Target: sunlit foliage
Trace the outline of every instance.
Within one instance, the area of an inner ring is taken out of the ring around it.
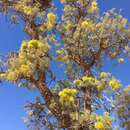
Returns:
[[[60,15],[54,2],[50,0],[0,0],[0,11],[8,16],[13,24],[19,23],[23,20],[24,30],[29,36],[26,40],[21,41],[21,46],[17,53],[7,55],[1,66],[0,80],[10,81],[17,84],[22,87],[26,87],[32,89],[37,89],[41,94],[44,100],[37,98],[35,103],[28,103],[25,107],[27,111],[27,117],[24,121],[30,129],[40,130],[41,129],[48,129],[53,130],[57,129],[80,130],[110,130],[114,128],[113,110],[116,110],[115,101],[116,97],[122,98],[121,92],[123,86],[119,80],[109,72],[102,71],[105,59],[119,63],[124,63],[125,59],[125,56],[130,56],[130,26],[126,18],[123,17],[115,8],[105,12],[102,16],[96,0],[62,0],[60,1],[61,10]],[[63,73],[62,77],[57,77],[62,67]],[[56,70],[58,73],[55,73],[52,65],[56,65]],[[120,119],[122,119],[123,115],[119,115]]]

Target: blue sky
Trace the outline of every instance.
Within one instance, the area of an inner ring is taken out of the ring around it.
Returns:
[[[27,101],[33,101],[33,100],[39,93],[36,91],[30,91],[24,88],[19,88],[11,83],[3,83],[1,84],[0,85],[0,130],[27,130],[22,120],[22,117],[25,116],[25,112],[23,109],[23,107]],[[23,31],[23,29],[22,24],[17,25],[13,25],[9,23],[9,22],[5,16],[0,15],[0,54],[7,54],[7,52],[12,51],[17,51],[19,48],[22,40],[26,38],[26,34]],[[112,8],[122,9],[122,13],[130,22],[130,0],[99,0],[99,5],[101,9],[101,12],[105,11]],[[130,65],[130,61],[128,60],[123,64],[117,66],[119,67],[112,67],[112,66],[109,62],[105,64],[109,65],[106,67],[105,68],[106,71],[110,71],[111,72],[122,81],[123,84],[126,85],[130,83],[129,69]],[[54,0],[56,1],[58,0]]]

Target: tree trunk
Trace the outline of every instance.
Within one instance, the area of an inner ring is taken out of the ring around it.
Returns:
[[[69,114],[63,114],[62,111],[62,107],[60,103],[55,100],[55,98],[49,89],[45,84],[41,82],[37,82],[37,84],[36,84],[42,96],[44,97],[46,105],[47,105],[47,107],[57,119],[60,123],[62,129],[63,128],[67,128],[71,127],[72,123],[71,125],[71,119]],[[51,104],[53,103],[53,105]],[[52,108],[51,106],[52,105]]]
[[[86,88],[85,91],[85,98],[84,96],[85,100],[85,110],[86,112],[90,112],[91,113],[92,112],[91,103],[91,97],[92,99],[91,92],[92,94],[91,90],[91,86],[90,86]]]

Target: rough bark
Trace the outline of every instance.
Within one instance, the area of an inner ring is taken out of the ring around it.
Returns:
[[[66,128],[71,127],[71,119],[69,115],[67,114],[63,114],[62,112],[62,108],[60,103],[55,100],[55,98],[49,89],[45,84],[41,82],[37,82],[37,84],[36,84],[42,96],[44,97],[45,101],[47,107],[57,119],[60,123],[61,127],[62,128]],[[54,103],[53,107],[51,107],[52,103]]]
[[[91,103],[91,97],[92,99],[91,92],[92,94],[91,89],[92,88],[86,88],[85,93],[85,111],[92,113],[90,112],[92,112]]]

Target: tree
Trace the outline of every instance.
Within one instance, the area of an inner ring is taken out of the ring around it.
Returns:
[[[10,81],[22,87],[26,87],[30,89],[37,89],[41,94],[44,100],[42,102],[41,98],[37,97],[35,103],[30,103],[25,106],[28,112],[28,117],[25,122],[29,128],[34,128],[35,130],[46,129],[54,130],[57,129],[80,130],[108,130],[112,129],[112,123],[113,119],[111,117],[115,108],[114,103],[116,96],[122,92],[122,85],[120,81],[110,73],[101,71],[105,58],[109,58],[111,61],[113,60],[119,63],[123,63],[124,57],[130,55],[130,49],[129,45],[130,37],[130,29],[129,24],[125,18],[120,13],[114,9],[107,11],[101,16],[99,13],[99,9],[96,0],[61,0],[61,5],[63,9],[61,16],[57,13],[55,5],[52,0],[0,0],[0,6],[1,12],[8,15],[13,23],[24,22],[24,30],[28,35],[30,37],[22,41],[21,46],[18,52],[9,53],[7,57],[1,57],[5,60],[2,60],[1,67],[0,79]],[[62,67],[65,73],[61,79],[58,79],[51,65],[56,63],[58,71]]]
[[[117,96],[117,98],[116,105],[119,107],[116,107],[116,112],[120,121],[122,127],[126,129],[127,130],[129,130],[130,126],[130,87],[129,85],[126,89],[125,87],[121,94]]]

